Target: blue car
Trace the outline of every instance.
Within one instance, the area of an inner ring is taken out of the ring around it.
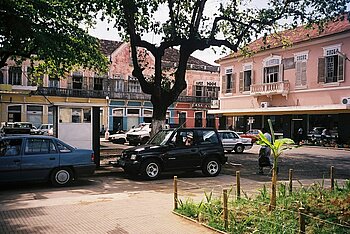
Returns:
[[[43,136],[24,135],[20,136],[13,136],[0,138],[0,182],[27,181],[49,181],[55,186],[65,186],[69,184],[74,180],[81,176],[93,175],[96,166],[94,163],[94,153],[92,150],[82,149],[77,149],[67,144],[56,138],[48,136]]]

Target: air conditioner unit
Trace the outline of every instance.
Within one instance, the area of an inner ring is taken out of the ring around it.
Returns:
[[[266,108],[270,106],[270,103],[268,102],[261,102],[260,105],[261,108]]]
[[[348,105],[350,105],[350,97],[343,97],[341,100],[341,104]]]

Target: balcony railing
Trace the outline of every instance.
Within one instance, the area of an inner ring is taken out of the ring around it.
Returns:
[[[124,92],[111,92],[100,90],[91,90],[69,89],[62,88],[46,87],[37,87],[39,88],[33,93],[37,95],[54,96],[73,97],[96,98],[105,98],[107,95],[111,99],[134,100],[151,100],[151,95],[146,94],[142,93]],[[185,96],[179,96],[177,100],[178,102],[201,103],[211,103],[211,100],[214,100],[218,98],[207,97]]]
[[[286,95],[289,93],[290,85],[289,81],[283,81],[279,82],[270,83],[262,84],[257,84],[251,85],[250,90],[250,94],[254,96],[259,96],[266,95],[268,96],[278,94]]]

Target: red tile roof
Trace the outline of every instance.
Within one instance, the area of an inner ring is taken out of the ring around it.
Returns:
[[[190,56],[188,60],[187,67],[187,69],[192,70],[200,70],[207,71],[218,72],[219,70],[218,66],[215,66],[205,62],[192,56]],[[176,66],[177,63],[178,65],[178,60],[180,55],[178,50],[173,48],[169,48],[165,50],[165,53],[162,62],[164,66],[168,67],[172,67]],[[123,44],[123,42],[107,40],[99,39],[102,53],[106,55],[107,56],[111,55],[113,52]]]
[[[323,31],[320,31],[317,26],[313,28],[305,28],[304,26],[300,26],[294,29],[284,31],[270,35],[266,39],[266,43],[263,42],[263,38],[259,38],[248,45],[247,47],[250,52],[256,53],[265,50],[281,47],[283,46],[282,40],[284,40],[291,44],[295,44],[316,39],[336,34],[345,32],[350,31],[350,23],[347,19],[346,15],[344,20],[332,21],[326,25]],[[234,57],[238,57],[242,55],[239,51],[238,53],[233,53],[218,60],[220,60]]]

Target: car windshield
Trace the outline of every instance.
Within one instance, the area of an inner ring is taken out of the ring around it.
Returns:
[[[162,130],[158,132],[148,143],[154,145],[162,145],[166,144],[167,140],[168,141],[172,134],[174,130]]]

